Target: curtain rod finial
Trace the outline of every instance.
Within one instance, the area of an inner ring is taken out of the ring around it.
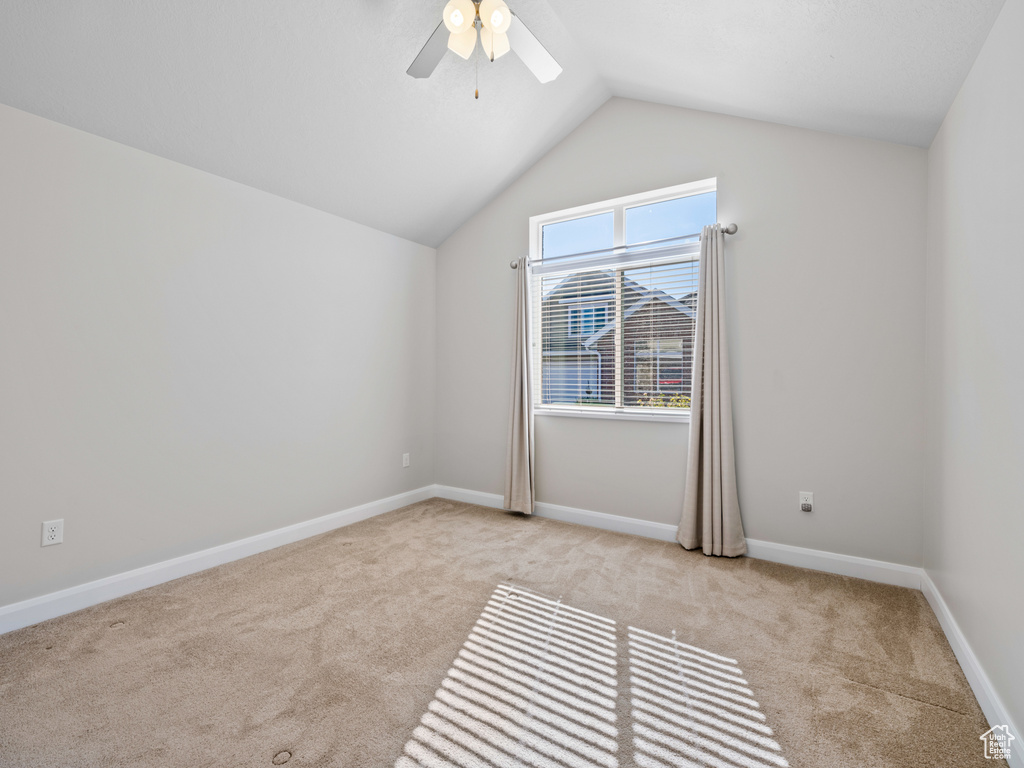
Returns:
[[[733,235],[738,231],[738,227],[736,223],[731,223],[722,227],[722,231],[726,234]]]
[[[510,264],[510,268],[515,269],[517,269],[519,263],[515,260],[511,260],[509,266]]]

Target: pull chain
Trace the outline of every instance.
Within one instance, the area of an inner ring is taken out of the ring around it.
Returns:
[[[475,57],[475,70],[476,82],[475,99],[479,99],[479,57]]]

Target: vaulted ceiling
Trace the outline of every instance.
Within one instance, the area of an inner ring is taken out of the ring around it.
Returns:
[[[1003,0],[534,0],[507,0],[564,68],[559,79],[542,87],[515,56],[466,62],[448,53],[431,78],[417,81],[404,72],[437,23],[445,0],[236,0],[127,3],[122,0],[0,0],[0,102],[425,244],[437,245],[610,97],[615,95],[920,146],[928,146],[1003,4]]]

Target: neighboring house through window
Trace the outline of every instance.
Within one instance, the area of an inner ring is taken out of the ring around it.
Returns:
[[[699,234],[704,225],[716,222],[716,180],[712,179],[531,218],[532,325],[536,412],[558,412],[579,415],[675,418],[688,414],[699,267]]]

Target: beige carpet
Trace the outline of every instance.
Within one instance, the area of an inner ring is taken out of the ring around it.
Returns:
[[[23,768],[109,766],[400,766],[701,766],[755,768],[783,766],[963,768],[1004,764],[984,759],[979,735],[988,727],[934,616],[919,592],[752,560],[717,560],[668,544],[434,499],[335,531],[0,637],[0,766]]]

